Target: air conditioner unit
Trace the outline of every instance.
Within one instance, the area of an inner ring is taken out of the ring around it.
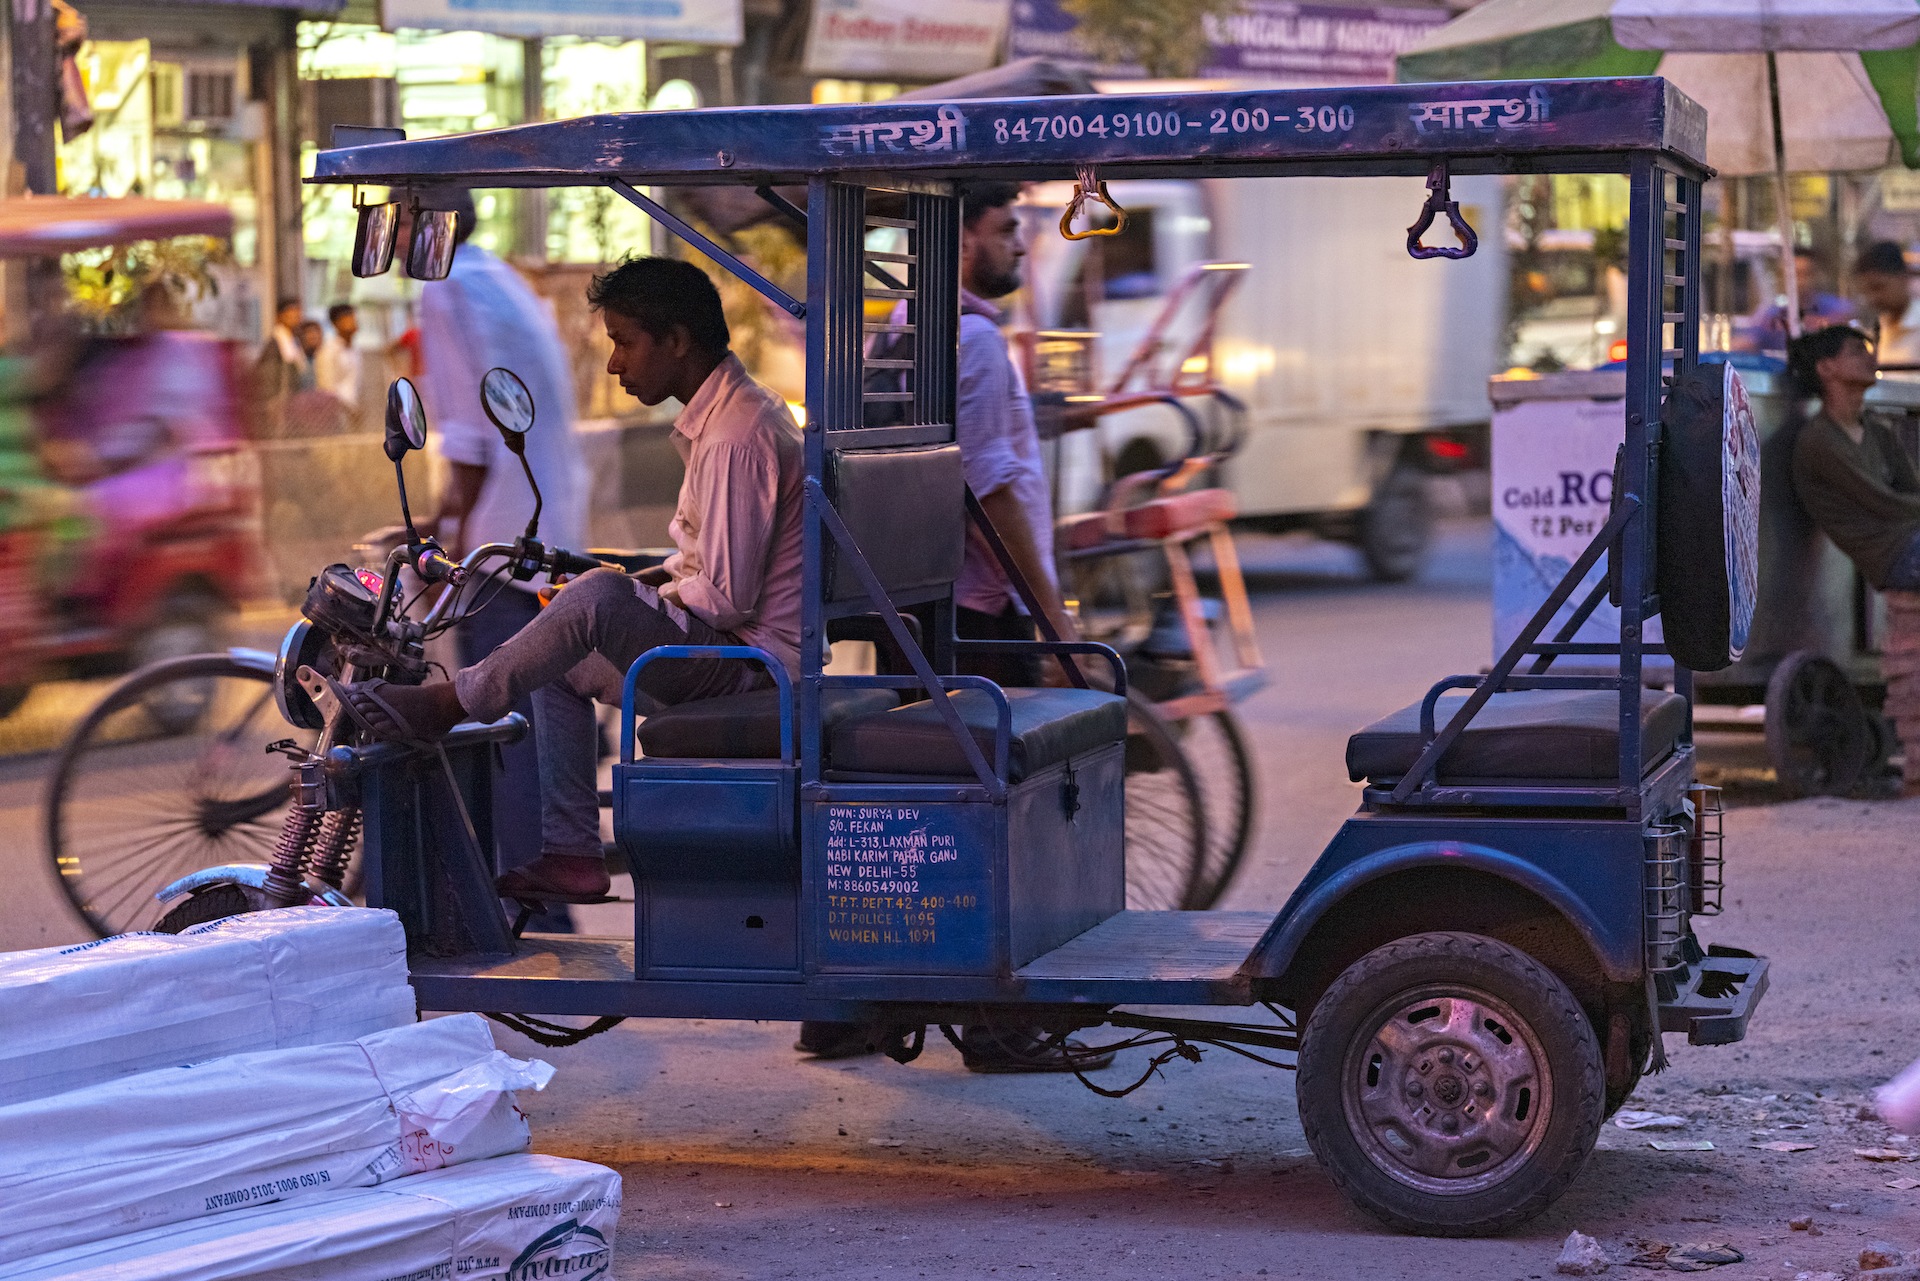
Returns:
[[[333,126],[342,125],[382,128],[395,127],[401,124],[396,80],[391,77],[327,79],[304,81],[301,86],[305,106],[306,140],[324,148],[331,145]]]

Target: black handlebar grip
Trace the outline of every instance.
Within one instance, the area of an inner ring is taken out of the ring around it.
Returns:
[[[413,569],[428,583],[451,582],[457,586],[467,578],[467,571],[462,565],[448,557],[436,548],[428,547],[421,550],[413,562]]]
[[[568,551],[561,548],[555,548],[551,554],[552,564],[551,573],[555,575],[562,574],[573,575],[582,574],[601,567],[604,563],[596,558]]]

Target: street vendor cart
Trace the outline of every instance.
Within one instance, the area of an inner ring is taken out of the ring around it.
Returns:
[[[1297,1068],[1299,1111],[1318,1159],[1356,1202],[1392,1226],[1432,1234],[1497,1233],[1537,1213],[1564,1190],[1670,1031],[1703,1045],[1739,1041],[1767,983],[1763,958],[1697,940],[1694,921],[1718,909],[1721,863],[1715,794],[1694,784],[1688,675],[1670,693],[1642,690],[1645,620],[1701,612],[1699,601],[1655,593],[1665,558],[1751,557],[1752,515],[1732,496],[1710,526],[1662,521],[1670,485],[1746,477],[1745,435],[1695,441],[1677,478],[1661,421],[1663,361],[1684,375],[1697,361],[1702,110],[1658,78],[599,115],[459,137],[379,141],[319,153],[313,180],[389,188],[364,216],[367,269],[385,268],[396,204],[415,203],[413,261],[434,270],[435,190],[443,186],[607,186],[806,323],[804,653],[798,679],[766,660],[777,688],[635,720],[634,675],[689,652],[655,649],[629,672],[614,779],[615,830],[636,880],[634,937],[516,936],[490,884],[492,743],[519,732],[515,721],[461,727],[438,747],[358,743],[315,670],[333,659],[355,674],[405,670],[420,636],[445,620],[410,621],[391,589],[400,565],[476,575],[498,560],[527,578],[595,563],[534,539],[475,550],[459,568],[418,537],[361,588],[328,569],[281,655],[275,685],[291,718],[322,731],[312,752],[295,751],[296,807],[270,869],[209,869],[169,894],[295,902],[314,837],[364,820],[367,899],[402,916],[422,1009],[490,1011],[559,1043],[633,1016],[846,1021],[889,1029],[893,1056],[910,1061],[930,1024],[1042,1029],[1070,1057],[1066,1034],[1102,1026],[1196,1062],[1207,1045]],[[1097,203],[1108,177],[1416,174],[1429,184],[1406,247],[1418,257],[1470,252],[1475,235],[1449,194],[1453,174],[1620,171],[1631,180],[1626,438],[1617,503],[1488,674],[1441,676],[1425,699],[1356,733],[1344,763],[1363,800],[1280,912],[1124,911],[1125,668],[1092,643],[1030,642],[1073,661],[1078,688],[1010,689],[952,673],[956,655],[985,644],[952,637],[952,592],[968,520],[985,523],[962,480],[954,434],[961,200],[955,185],[973,179],[1066,179]],[[643,186],[805,184],[808,288],[795,298],[647,197]],[[867,391],[861,364],[868,296],[908,301],[906,390]],[[1603,555],[1617,568],[1618,637],[1578,643],[1546,627]],[[888,675],[826,675],[821,643],[857,621],[898,656]],[[417,397],[396,385],[390,458],[425,438]],[[1752,591],[1736,565],[1718,584],[1722,633],[1731,581],[1736,625]],[[1555,674],[1557,657],[1605,651],[1617,671]],[[904,423],[864,427],[872,395],[908,406]],[[906,252],[868,252],[872,227],[907,231]],[[900,611],[930,603],[935,624],[918,637]],[[1465,241],[1459,249],[1420,240],[1434,222]],[[1109,670],[1115,693],[1085,687],[1087,665]],[[511,443],[533,414],[496,420]],[[573,1030],[533,1016],[593,1017]]]

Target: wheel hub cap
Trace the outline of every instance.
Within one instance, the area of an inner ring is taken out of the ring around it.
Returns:
[[[1550,1107],[1551,1082],[1545,1054],[1531,1031],[1505,1004],[1485,995],[1452,993],[1397,997],[1358,1029],[1347,1059],[1346,1112],[1354,1136],[1371,1160],[1394,1178],[1427,1191],[1466,1195],[1508,1178],[1541,1141]]]

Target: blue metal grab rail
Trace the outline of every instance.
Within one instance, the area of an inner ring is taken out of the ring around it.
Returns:
[[[632,764],[635,739],[635,697],[639,674],[647,666],[658,659],[742,659],[760,662],[774,678],[779,697],[780,721],[780,759],[783,766],[794,764],[793,741],[793,702],[791,681],[781,660],[764,649],[750,646],[713,646],[671,645],[656,647],[640,655],[629,668],[625,677],[622,696],[620,760],[622,764]]]

